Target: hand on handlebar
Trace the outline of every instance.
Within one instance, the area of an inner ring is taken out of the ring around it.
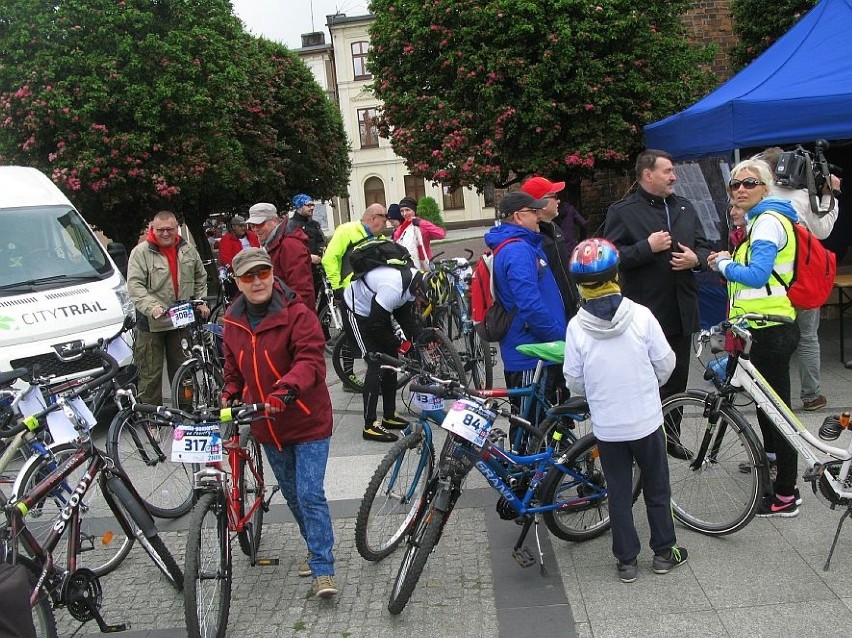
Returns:
[[[295,389],[282,386],[268,396],[267,399],[268,411],[271,413],[283,412],[286,408],[297,400],[298,393]]]

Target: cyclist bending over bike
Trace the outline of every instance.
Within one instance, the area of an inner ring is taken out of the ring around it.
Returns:
[[[654,552],[653,571],[662,574],[687,561],[687,550],[677,545],[670,505],[671,495],[667,454],[659,387],[666,382],[674,369],[675,356],[657,320],[648,308],[623,297],[617,280],[619,257],[616,247],[605,239],[593,238],[582,242],[573,251],[569,267],[572,278],[578,283],[585,305],[569,323],[565,340],[564,375],[570,391],[587,397],[603,470],[607,482],[613,549],[620,581],[627,583],[635,581],[638,572],[637,557],[642,547],[633,520],[633,462],[639,466],[651,535],[650,546]]]
[[[324,340],[318,317],[282,281],[273,278],[270,256],[263,249],[251,248],[242,251],[234,257],[232,265],[241,294],[230,306],[224,319],[225,385],[221,398],[223,406],[238,400],[248,403],[266,402],[270,407],[271,418],[253,423],[251,432],[263,446],[276,479],[307,545],[308,556],[298,569],[299,576],[313,576],[313,593],[323,599],[339,593],[334,579],[333,532],[329,510],[323,487],[332,430],[331,402],[325,380]]]

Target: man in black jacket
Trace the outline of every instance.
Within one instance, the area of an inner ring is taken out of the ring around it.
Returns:
[[[322,298],[322,275],[321,258],[327,242],[321,227],[319,223],[313,219],[315,205],[314,200],[307,194],[298,194],[291,199],[295,210],[287,225],[287,233],[292,232],[294,228],[300,228],[308,235],[308,247],[310,254],[315,295],[317,299]]]
[[[662,399],[687,389],[692,334],[699,329],[698,288],[694,273],[707,268],[707,258],[711,250],[695,209],[689,201],[674,194],[676,176],[670,155],[664,151],[647,149],[637,156],[636,167],[637,190],[620,201],[611,205],[607,211],[604,235],[618,247],[620,255],[620,282],[623,295],[649,308],[659,322],[676,357],[676,365],[671,377],[660,389]],[[669,453],[675,456],[682,456],[669,446]]]
[[[575,285],[568,274],[568,269],[571,255],[562,230],[554,221],[559,203],[558,194],[565,186],[564,182],[553,182],[541,176],[536,176],[527,180],[522,186],[521,190],[529,194],[536,199],[546,199],[548,203],[546,207],[538,211],[538,221],[539,231],[543,238],[542,247],[546,255],[559,289],[565,311],[566,324],[576,313],[579,306],[579,294]]]

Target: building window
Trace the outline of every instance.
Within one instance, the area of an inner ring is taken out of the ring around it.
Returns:
[[[368,178],[365,182],[364,186],[365,206],[367,206],[376,203],[386,206],[386,202],[385,191],[383,181],[379,178],[374,176]]]
[[[418,201],[425,196],[425,183],[423,179],[409,175],[405,175],[404,178],[405,196],[412,198],[416,201]]]
[[[453,188],[447,183],[442,183],[443,203],[443,210],[464,209],[464,192],[463,188]]]
[[[369,41],[360,41],[352,44],[351,46],[353,65],[354,80],[366,80],[372,77],[367,68],[367,58],[369,46]]]
[[[375,119],[377,115],[375,108],[357,109],[360,136],[361,148],[379,147],[378,131],[375,123]]]

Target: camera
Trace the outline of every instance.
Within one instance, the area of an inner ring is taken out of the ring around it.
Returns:
[[[795,150],[781,153],[776,166],[775,173],[776,183],[780,186],[792,189],[806,189],[813,195],[821,194],[830,174],[837,174],[842,171],[839,167],[828,164],[823,152],[830,146],[826,140],[816,140],[813,155],[799,145]]]

